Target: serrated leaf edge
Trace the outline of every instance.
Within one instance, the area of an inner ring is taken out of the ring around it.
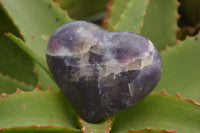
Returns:
[[[77,129],[75,129],[61,126],[55,126],[51,125],[45,126],[40,126],[32,125],[30,126],[19,126],[8,128],[0,128],[0,131],[6,130],[14,128],[14,129],[23,128],[60,128],[68,130],[77,131],[77,132],[81,130]]]
[[[24,38],[21,32],[20,33],[20,28],[19,27],[12,17],[11,16],[8,11],[3,4],[4,3],[0,0],[0,5],[3,9],[5,13],[9,18],[18,31],[20,34],[20,39],[21,37],[23,41],[24,39]],[[5,36],[5,33],[4,34]]]
[[[177,132],[176,129],[164,130],[156,129],[150,128],[147,128],[143,129],[132,129],[127,132],[141,131],[156,131],[168,133],[176,133]]]
[[[13,23],[19,32],[21,36],[19,36],[23,39],[22,40],[26,41],[25,38],[24,38],[22,33],[18,25],[14,20],[11,15],[10,15],[8,11],[5,7],[2,1],[0,0],[0,4],[4,10],[7,15],[7,17],[8,15],[10,19]],[[69,15],[67,11],[66,10],[62,10],[61,7],[60,7],[58,2],[51,0],[50,3],[51,7],[53,5],[57,8],[59,12],[65,14],[66,18],[70,21],[72,21],[72,20]],[[30,36],[33,36],[31,34],[30,32]]]
[[[16,78],[11,77],[7,74],[8,75],[5,75],[0,72],[0,76],[7,78],[9,78],[9,79],[17,82],[26,86],[32,87],[33,89],[34,86],[30,84],[28,84],[23,81],[21,81]]]
[[[19,88],[17,88],[15,92],[11,94],[8,94],[4,93],[0,94],[0,98],[6,98],[6,99],[10,96],[20,93],[30,93],[38,91],[43,92],[43,93],[51,91],[51,92],[55,93],[59,93],[60,91],[60,90],[57,92],[55,92],[50,88],[46,90],[42,90],[37,87],[33,90],[31,91],[24,91]]]
[[[162,94],[166,96],[172,97],[176,97],[184,101],[189,102],[199,107],[200,107],[200,103],[199,103],[196,101],[192,99],[188,98],[183,98],[178,91],[177,93],[170,95],[172,94],[168,94],[165,90],[164,88],[162,91],[158,92],[153,92],[150,94],[154,95],[158,94]]]
[[[107,23],[111,14],[111,8],[113,4],[113,1],[115,0],[109,0],[109,1],[106,6],[106,10],[107,9],[105,18],[102,20],[103,28],[106,29],[107,27]]]
[[[126,11],[129,5],[132,1],[131,0],[127,3],[126,4],[126,9],[121,13],[123,14],[120,14],[118,22],[114,25],[112,26],[113,32],[119,23],[120,21],[120,19],[123,19],[121,18],[125,15],[124,14]],[[149,5],[149,0],[147,0],[147,2],[144,15],[142,20],[140,24],[139,31],[138,33],[140,33],[142,28],[143,28],[144,19],[147,14],[147,10]],[[134,26],[133,29],[134,31]]]
[[[161,54],[166,52],[170,49],[173,49],[180,45],[180,43],[184,43],[183,42],[188,40],[189,39],[193,39],[191,38],[198,39],[198,35],[200,34],[200,29],[198,33],[196,36],[188,36],[188,34],[184,40],[177,40],[175,44],[176,45],[170,46],[166,45],[165,50],[161,50],[160,52]],[[191,43],[190,45],[192,45]]]

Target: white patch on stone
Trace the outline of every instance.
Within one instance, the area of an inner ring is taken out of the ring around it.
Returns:
[[[133,88],[134,84],[132,82],[128,84],[129,93],[131,97],[133,97],[134,91],[134,86]]]

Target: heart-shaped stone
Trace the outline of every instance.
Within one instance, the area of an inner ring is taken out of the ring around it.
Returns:
[[[66,24],[57,29],[50,38],[47,49],[47,60],[50,70],[65,96],[66,96],[79,115],[85,120],[89,122],[95,122],[124,110],[140,101],[154,89],[160,79],[162,68],[161,59],[159,53],[151,42],[146,38],[136,33],[123,31],[115,32],[108,32],[96,25],[85,21],[75,21]]]

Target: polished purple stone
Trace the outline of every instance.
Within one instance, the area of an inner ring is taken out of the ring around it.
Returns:
[[[47,60],[50,70],[65,96],[66,96],[79,115],[85,120],[89,122],[96,122],[102,119],[122,111],[135,104],[141,100],[151,92],[159,82],[162,70],[162,65],[159,53],[151,41],[139,34],[125,31],[112,32],[108,32],[96,25],[85,21],[75,21],[66,24],[57,29],[50,38],[47,48]]]

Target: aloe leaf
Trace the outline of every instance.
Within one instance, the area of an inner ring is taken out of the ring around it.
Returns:
[[[35,62],[34,61],[35,70],[34,70],[36,74],[38,79],[38,83],[37,87],[41,89],[42,90],[46,90],[50,88],[55,91],[56,91],[60,90],[58,86],[55,82],[44,70],[44,69],[41,68],[40,65],[39,65]]]
[[[0,51],[0,72],[4,75],[8,75],[12,78],[14,79],[16,78],[17,80],[25,82],[26,84],[35,86],[37,82],[37,81],[36,77],[32,71],[33,71],[33,64],[30,58],[24,51],[19,48],[11,41],[6,37],[4,35],[5,32],[11,32],[20,37],[20,35],[16,28],[11,21],[9,17],[10,16],[7,16],[3,10],[1,4],[0,7]],[[0,88],[3,88],[1,85],[0,86]],[[10,89],[12,88],[7,87]]]
[[[109,1],[107,0],[77,0],[58,0],[59,4],[60,4],[61,8],[67,10],[67,11],[72,18],[77,19],[86,20],[90,20],[95,21],[93,20],[97,20],[102,19],[100,18],[104,16],[105,9],[106,7],[106,3]],[[99,19],[98,18],[94,19],[92,20],[92,18],[92,16],[100,14],[103,13]]]
[[[35,90],[31,92],[24,92],[20,90],[13,94],[7,95],[6,94],[0,95],[0,119],[1,117],[0,126],[0,131],[6,129],[6,128],[19,127],[28,127],[32,126],[41,127],[47,126],[60,127],[65,127],[64,131],[65,131],[67,127],[68,129],[73,131],[77,129],[75,125],[77,116],[65,97],[61,92],[54,92],[50,90],[46,91],[42,91],[38,89]],[[46,132],[50,129],[46,128]]]
[[[84,133],[109,133],[111,129],[111,127],[110,129],[112,121],[111,118],[109,118],[99,123],[89,123],[79,118],[79,121],[81,125],[81,131]]]
[[[118,23],[117,22],[119,21],[121,15],[126,8],[127,4],[128,4],[129,0],[109,0],[109,3],[107,5],[107,14],[103,21],[104,25],[104,29],[105,28],[110,31],[114,30],[111,28]]]
[[[163,91],[160,93],[153,93],[148,96],[143,100],[134,106],[130,108],[125,111],[118,114],[115,120],[115,122],[111,131],[111,133],[126,132],[130,130],[131,129],[139,129],[152,128],[158,130],[173,130],[179,132],[180,132],[190,133],[188,132],[197,133],[200,131],[200,104],[197,104],[195,101],[184,99],[178,94],[174,95],[174,96],[166,94],[167,93]]]
[[[66,127],[50,126],[28,126],[26,127],[22,127],[6,128],[0,128],[0,133],[81,133],[81,131],[79,130],[66,128]]]
[[[149,0],[130,0],[127,4],[126,8],[122,14],[121,15],[120,19],[116,25],[115,25],[113,30],[116,31],[121,31],[119,30],[128,31],[133,31],[138,33],[140,32],[140,28],[143,24],[144,17],[146,12],[147,6],[149,2]]]
[[[10,33],[9,33],[5,35],[11,39],[9,40],[12,40],[16,45],[22,49],[27,53],[29,54],[31,58],[35,61],[48,73],[49,73],[49,70],[46,62],[46,58],[42,56],[36,51],[29,46],[31,45],[25,44],[25,42],[19,38],[18,38]]]
[[[135,129],[137,130],[134,129],[127,132],[123,132],[126,133],[176,133],[176,130],[158,130],[150,128],[145,128],[147,129],[137,129],[139,130]],[[122,133],[122,132],[121,131],[121,133]]]
[[[13,93],[15,92],[17,88],[21,88],[26,91],[30,90],[29,91],[34,89],[34,87],[27,84],[21,81],[19,81],[16,79],[14,79],[10,77],[7,75],[0,74],[0,94],[3,93]]]
[[[149,6],[147,10],[147,14],[144,20],[144,23],[141,33],[152,41],[156,46],[159,50],[164,50],[167,45],[170,46],[174,45],[176,42],[177,23],[178,19],[178,4],[177,0],[164,1],[158,0],[150,0]]]
[[[176,92],[180,92],[181,95],[186,98],[192,98],[200,102],[200,96],[199,98],[200,88],[199,90],[200,82],[200,70],[199,72],[200,64],[200,60],[199,62],[200,56],[199,52],[200,50],[200,33],[198,36],[189,38],[184,41],[179,43],[175,46],[164,51],[161,55],[163,66],[163,72],[161,78],[161,80],[156,88],[156,92],[160,91],[162,89],[166,89],[168,93],[172,94]]]
[[[1,0],[3,6],[7,12],[12,18],[18,27],[25,41],[32,50],[38,53],[36,54],[40,56],[45,59],[46,48],[48,41],[48,39],[53,32],[60,26],[70,21],[72,21],[71,20],[64,11],[63,11],[54,3],[50,0],[35,1],[33,0]]]

